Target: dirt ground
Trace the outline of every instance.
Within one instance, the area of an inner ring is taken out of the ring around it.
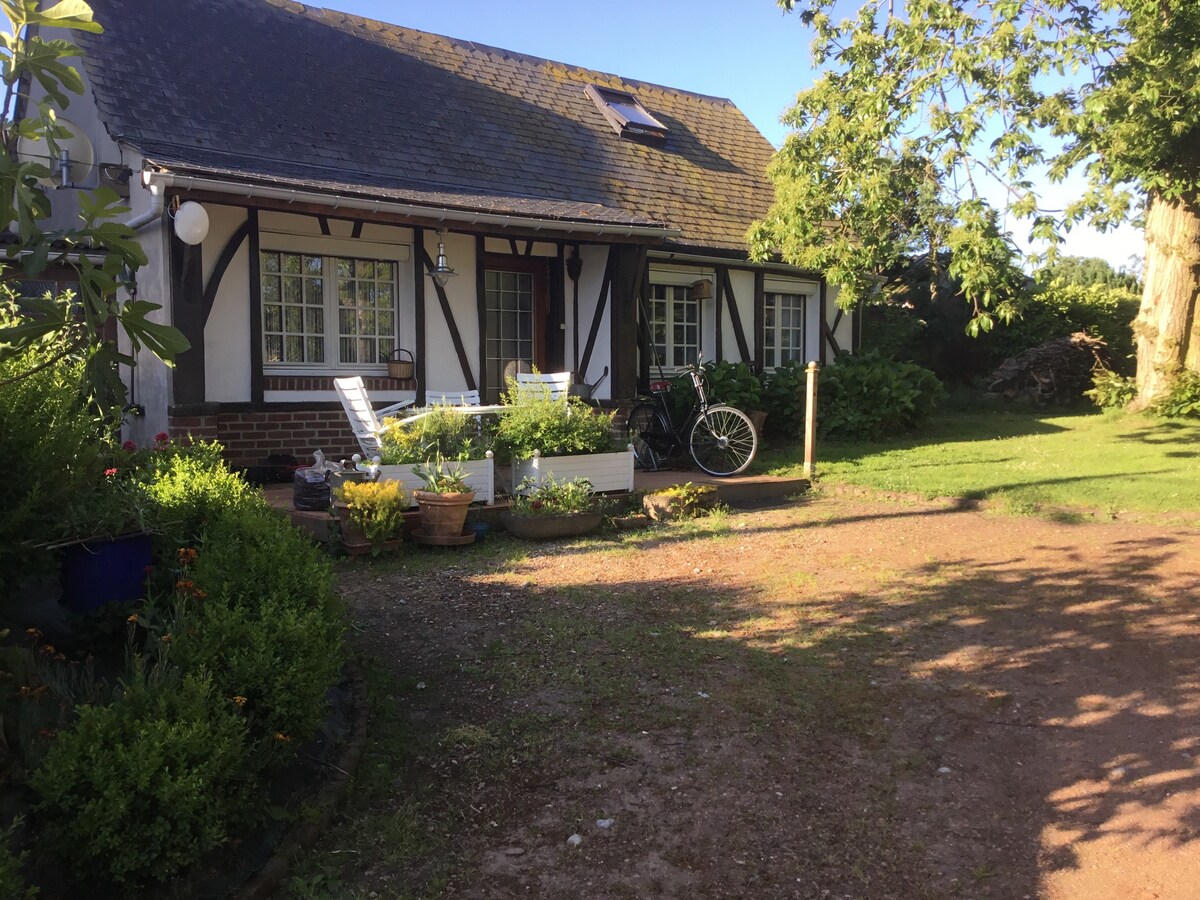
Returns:
[[[354,624],[353,642],[389,679],[377,694],[373,765],[388,778],[364,782],[342,829],[317,854],[336,869],[339,896],[588,897],[1013,897],[1186,900],[1200,895],[1200,531],[1143,524],[1070,524],[962,510],[949,505],[834,497],[629,535],[539,546],[494,539],[466,553],[434,551],[397,564],[347,567],[341,579]]]

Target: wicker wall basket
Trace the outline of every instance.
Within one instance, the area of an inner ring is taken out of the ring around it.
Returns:
[[[387,362],[388,376],[394,379],[413,379],[415,372],[415,360],[411,352],[405,349],[397,348],[390,353]]]

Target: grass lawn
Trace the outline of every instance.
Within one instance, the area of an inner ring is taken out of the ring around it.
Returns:
[[[1058,414],[1004,413],[946,415],[936,420],[925,433],[879,443],[828,442],[818,445],[817,472],[826,483],[849,483],[882,490],[912,493],[927,497],[957,497],[1000,501],[1016,512],[1032,511],[1041,506],[1081,507],[1115,513],[1126,511],[1166,513],[1200,510],[1200,423],[1157,419],[1128,414]],[[770,475],[788,475],[800,472],[801,448],[793,447],[762,454],[759,466]]]

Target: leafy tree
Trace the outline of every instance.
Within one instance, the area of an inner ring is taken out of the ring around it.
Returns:
[[[784,117],[794,130],[772,164],[777,203],[749,235],[755,257],[778,253],[791,263],[824,270],[841,289],[840,302],[851,306],[871,290],[870,277],[906,255],[925,254],[936,270],[942,250],[950,251],[950,270],[973,309],[971,328],[975,333],[1017,313],[1018,250],[1002,227],[1001,213],[1028,223],[1030,237],[1054,249],[1072,226],[1083,223],[1102,229],[1133,219],[1144,224],[1147,242],[1144,286],[1136,331],[1139,403],[1150,403],[1182,370],[1200,370],[1200,317],[1196,311],[1200,271],[1200,21],[1200,3],[1187,0],[868,0],[849,18],[837,18],[838,0],[777,0],[813,30],[813,59],[825,72]],[[1035,186],[1042,175],[1059,180],[1080,172],[1088,185],[1065,209],[1047,209]],[[1006,199],[998,206],[988,201],[994,189]]]
[[[77,46],[61,38],[44,39],[38,32],[43,27],[97,33],[103,31],[83,0],[64,0],[39,11],[39,0],[0,0],[8,31],[0,34],[0,69],[5,91],[0,116],[0,137],[7,152],[0,155],[0,219],[15,231],[15,240],[5,247],[8,260],[19,260],[0,274],[5,281],[35,279],[53,265],[67,265],[78,274],[79,293],[61,298],[18,296],[23,317],[0,328],[0,362],[20,355],[34,345],[52,339],[65,355],[84,353],[88,360],[88,379],[96,400],[119,403],[125,392],[116,371],[117,362],[134,363],[103,337],[103,327],[112,318],[123,329],[135,351],[143,346],[168,363],[189,345],[179,330],[149,321],[146,317],[161,306],[136,298],[120,302],[117,294],[147,260],[131,228],[115,219],[130,211],[109,187],[80,195],[81,225],[70,229],[48,229],[41,226],[50,214],[50,200],[41,180],[53,177],[50,168],[38,161],[18,159],[14,149],[21,138],[43,143],[47,160],[58,156],[57,141],[67,134],[58,123],[59,113],[69,105],[68,93],[81,94],[84,88],[80,74],[66,62],[82,53]],[[36,104],[29,90],[36,81],[45,97]],[[29,376],[29,371],[8,375],[10,380]]]
[[[1137,276],[1122,268],[1119,272],[1109,262],[1101,258],[1091,257],[1061,256],[1038,272],[1038,279],[1045,283],[1057,283],[1088,287],[1096,285],[1133,289],[1140,287]]]

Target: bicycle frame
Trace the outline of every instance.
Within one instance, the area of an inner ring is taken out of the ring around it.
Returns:
[[[672,442],[671,449],[664,448],[665,452],[671,453],[676,450],[683,451],[685,447],[685,436],[696,421],[707,413],[709,405],[703,383],[702,368],[699,364],[687,367],[695,395],[692,407],[681,423],[676,424],[672,417],[668,397],[671,390],[651,390],[649,399],[656,401],[668,426]]]

